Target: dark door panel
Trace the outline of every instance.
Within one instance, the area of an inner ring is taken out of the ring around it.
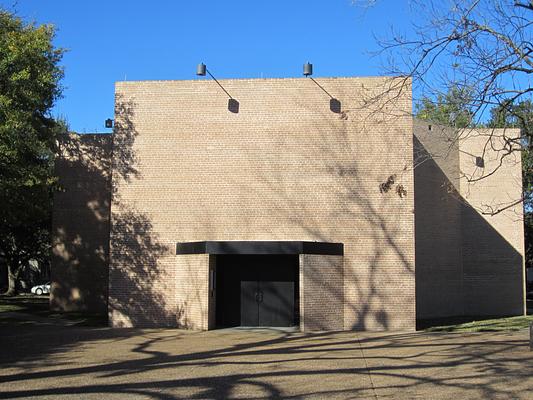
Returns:
[[[237,326],[291,326],[298,323],[298,255],[216,255],[216,322],[218,327]]]
[[[241,317],[240,326],[258,326],[259,322],[259,286],[257,281],[241,281]]]
[[[259,313],[259,326],[268,326],[279,327],[292,326],[294,323],[294,282],[284,282],[260,281],[259,285],[263,301],[258,303]]]

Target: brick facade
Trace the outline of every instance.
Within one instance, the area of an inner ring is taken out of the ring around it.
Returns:
[[[54,199],[52,234],[53,238],[51,275],[52,287],[50,299],[52,310],[71,311],[84,310],[94,312],[101,312],[107,310],[108,286],[109,238],[110,227],[109,220],[111,193],[111,165],[112,139],[110,135],[86,135],[69,135],[60,142],[61,155],[56,162],[56,169],[62,190],[55,194]]]
[[[300,257],[300,269],[299,273],[300,279],[300,329],[303,331],[313,331],[344,330],[344,257],[340,256],[302,254]]]
[[[329,99],[312,81],[304,79],[229,80],[221,82],[239,103],[239,113],[229,111],[226,97],[213,81],[119,82],[116,86],[117,103],[115,138],[126,145],[114,154],[114,165],[135,170],[113,175],[111,270],[129,270],[147,265],[142,247],[126,248],[128,265],[114,255],[125,251],[113,238],[123,236],[116,221],[124,219],[124,213],[133,213],[150,223],[141,233],[160,248],[171,249],[174,243],[203,240],[299,240],[341,242],[345,244],[344,269],[344,328],[349,329],[414,329],[414,262],[413,217],[412,130],[410,90],[390,98],[384,109],[364,103],[391,82],[382,78],[331,78],[318,80],[340,102],[343,113],[331,112]],[[169,275],[151,285],[153,291],[175,278],[176,256],[170,251],[156,251],[150,258],[150,268]],[[403,198],[392,192],[380,193],[380,185],[393,174],[409,194]],[[185,293],[176,293],[177,297],[161,294],[160,308],[163,313],[185,302]],[[115,303],[111,297],[113,290],[130,292],[120,280],[111,283],[110,307]]]
[[[323,78],[317,80],[336,100],[334,105],[323,91],[308,79],[265,79],[220,81],[239,104],[230,104],[216,83],[208,80],[183,81],[117,82],[113,141],[109,289],[109,315],[112,326],[177,326],[198,329],[214,328],[214,297],[210,285],[210,270],[216,269],[216,257],[208,254],[175,255],[176,242],[217,241],[299,241],[344,243],[344,256],[300,254],[300,326],[306,330],[348,329],[367,330],[415,329],[416,317],[460,314],[465,308],[463,264],[463,239],[467,217],[434,185],[434,174],[449,179],[463,198],[457,172],[462,162],[458,152],[448,167],[437,162],[428,169],[413,168],[413,121],[411,117],[411,90],[396,84],[404,78]],[[415,148],[441,146],[421,137],[414,139]],[[436,215],[429,204],[441,205],[447,213]],[[416,219],[417,234],[415,242],[415,213],[418,209],[425,214]],[[426,184],[415,188],[415,177]],[[430,254],[440,252],[433,260]]]
[[[461,197],[466,200],[462,210],[462,257],[464,273],[465,315],[517,315],[524,312],[524,249],[523,204],[511,205],[522,196],[522,176],[521,155],[513,141],[521,135],[518,129],[485,129],[468,131],[459,142],[461,178]],[[482,158],[482,166],[476,165],[476,158]],[[515,150],[509,152],[511,146]],[[491,214],[502,209],[503,211]]]
[[[450,316],[515,315],[522,314],[524,305],[523,276],[524,242],[522,204],[511,205],[522,196],[520,151],[512,151],[508,155],[505,138],[516,138],[520,135],[518,129],[473,129],[457,130],[421,121],[415,121],[415,216],[417,319],[426,319]],[[491,215],[500,208],[506,208],[501,212]]]
[[[209,302],[210,298],[209,287],[209,260],[211,256],[207,254],[194,254],[192,255],[180,255],[177,259],[177,264],[175,278],[176,289],[177,319],[178,326],[183,328],[207,330],[209,327]]]

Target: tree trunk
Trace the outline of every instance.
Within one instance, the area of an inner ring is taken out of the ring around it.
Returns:
[[[8,264],[8,289],[5,293],[5,295],[11,296],[16,294],[17,292],[16,285],[18,277],[18,269],[14,268],[13,264],[9,263]]]

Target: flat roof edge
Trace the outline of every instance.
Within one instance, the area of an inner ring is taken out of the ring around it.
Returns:
[[[114,82],[115,86],[137,84],[158,84],[179,83],[192,82],[199,83],[212,82],[212,80],[205,78],[192,78],[190,79],[158,79],[120,80]],[[353,76],[314,76],[313,79],[324,80],[357,80],[362,79],[389,80],[393,80],[406,78],[411,79],[403,75],[355,75]],[[307,77],[297,76],[299,77],[266,77],[262,78],[258,77],[248,77],[236,78],[236,77],[220,78],[216,77],[219,82],[239,82],[254,81],[252,82],[261,81],[265,82],[268,81],[286,81],[290,80],[297,81],[302,81],[310,79]]]

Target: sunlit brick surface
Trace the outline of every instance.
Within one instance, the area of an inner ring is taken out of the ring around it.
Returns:
[[[318,82],[341,103],[341,113],[330,111],[330,98],[309,79],[222,80],[222,85],[239,103],[238,113],[228,110],[228,98],[213,81],[118,82],[116,86],[116,114],[112,216],[110,307],[119,309],[123,320],[148,322],[129,294],[143,293],[153,321],[176,321],[176,311],[195,292],[204,299],[206,276],[196,281],[197,287],[174,285],[174,280],[181,279],[184,268],[172,251],[176,242],[212,240],[298,240],[340,242],[345,244],[343,305],[344,329],[414,329],[415,319],[412,142],[411,98],[409,86],[398,92],[390,87],[397,81],[383,78],[317,78]],[[383,193],[379,186],[391,176],[407,193],[402,198],[394,189]],[[372,102],[374,96],[387,90],[386,101]],[[147,279],[131,278],[139,273]],[[142,221],[131,231],[136,220]]]

